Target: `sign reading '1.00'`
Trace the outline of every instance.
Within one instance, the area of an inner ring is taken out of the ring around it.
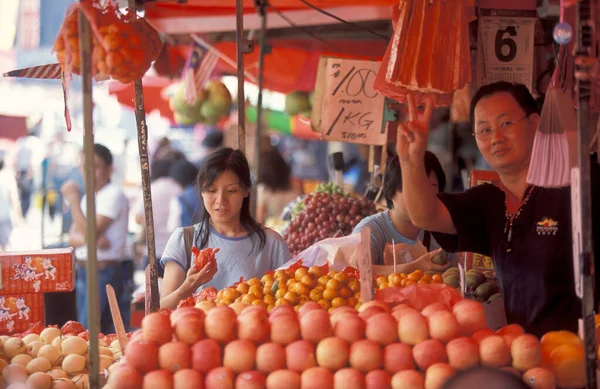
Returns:
[[[480,12],[478,48],[478,60],[479,84],[483,85],[499,81],[505,81],[524,84],[531,90],[533,82],[534,46],[534,35],[536,16],[536,10],[499,10],[482,8]]]
[[[371,61],[352,60],[333,58],[328,58],[326,66],[326,76],[321,127],[323,140],[327,140],[376,145],[384,145],[387,140],[387,126],[383,125],[384,96],[380,95],[372,88],[380,63]]]

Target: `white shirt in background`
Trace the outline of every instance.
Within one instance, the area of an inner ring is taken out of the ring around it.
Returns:
[[[155,248],[157,255],[162,254],[172,233],[177,226],[173,227],[169,226],[170,214],[170,207],[171,203],[177,196],[181,194],[182,189],[176,181],[169,177],[162,177],[155,180],[151,185],[152,206],[154,223],[155,244]],[[136,204],[135,208],[136,214],[144,216],[144,211],[143,196],[141,196]],[[147,246],[144,246],[144,254],[147,254]]]
[[[105,250],[97,249],[97,260],[123,260],[125,255],[125,249],[127,240],[128,230],[129,204],[124,192],[120,187],[111,182],[105,186],[96,193],[96,214],[107,217],[113,220],[103,235],[107,238],[110,243],[110,247]],[[76,249],[76,256],[78,260],[83,260],[87,259],[87,244]],[[81,200],[81,207],[84,215],[87,219],[86,200],[85,194]]]

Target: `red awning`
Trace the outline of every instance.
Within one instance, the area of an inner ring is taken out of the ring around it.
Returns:
[[[171,80],[159,77],[145,76],[142,81],[143,83],[144,107],[147,114],[155,110],[159,110],[160,114],[174,123],[173,113],[169,106],[168,98],[165,94],[165,89],[174,82]],[[135,92],[133,83],[128,84],[124,84],[117,81],[111,81],[109,85],[109,93],[117,97],[117,100],[122,104],[135,109]]]

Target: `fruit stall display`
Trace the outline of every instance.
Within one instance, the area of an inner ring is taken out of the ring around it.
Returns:
[[[359,197],[344,193],[340,188],[332,183],[318,185],[315,191],[296,203],[294,207],[294,215],[283,235],[293,257],[297,255],[307,248],[321,240],[339,235],[343,236],[351,234],[355,226],[364,218],[375,213],[375,204],[363,196]]]
[[[515,325],[508,325],[495,332],[487,328],[482,304],[472,300],[461,300],[450,306],[437,302],[419,310],[406,303],[392,307],[377,301],[365,303],[357,310],[351,307],[341,307],[329,312],[316,302],[307,302],[297,312],[290,305],[280,305],[270,312],[262,305],[248,306],[238,311],[226,306],[185,307],[174,310],[171,314],[153,313],[144,318],[141,331],[134,333],[124,352],[125,357],[110,367],[106,389],[187,388],[302,388],[413,388],[438,389],[458,371],[477,366],[484,366],[501,369],[520,378],[532,388],[579,388],[584,376],[583,346],[575,335],[564,332],[550,333],[539,339]],[[408,288],[426,288],[430,285],[413,285]]]

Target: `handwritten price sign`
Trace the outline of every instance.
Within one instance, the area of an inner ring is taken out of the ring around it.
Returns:
[[[321,126],[322,135],[324,140],[329,140],[363,144],[382,145],[386,144],[387,138],[387,127],[383,121],[384,97],[376,92],[373,88],[373,84],[380,62],[328,58],[326,65],[326,74]]]

